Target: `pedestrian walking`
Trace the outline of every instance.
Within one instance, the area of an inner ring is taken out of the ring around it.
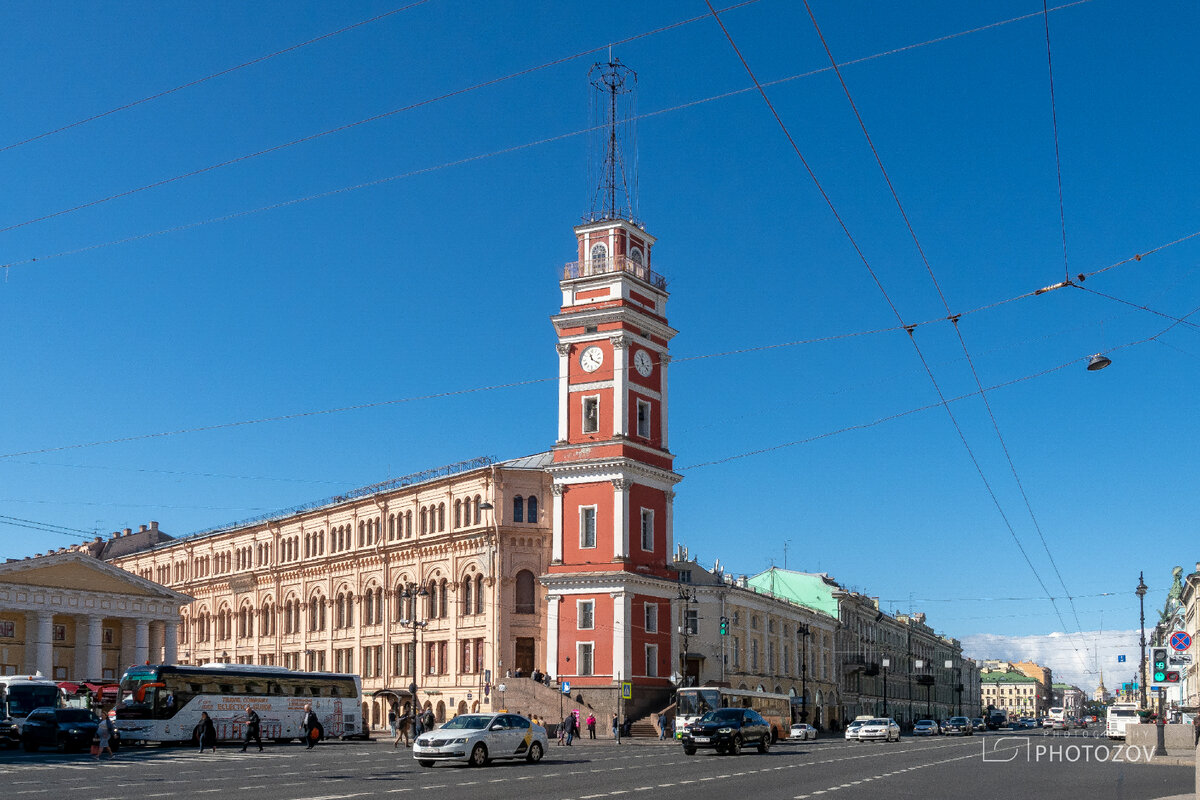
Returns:
[[[263,748],[261,738],[261,725],[259,715],[249,706],[245,707],[246,715],[244,722],[246,726],[245,736],[243,746],[240,752],[246,752],[248,746],[252,740],[257,743],[259,752],[263,752]]]
[[[392,747],[397,748],[402,739],[406,748],[410,747],[409,738],[409,728],[413,721],[410,711],[410,706],[406,703],[402,712],[400,712],[396,720],[395,729],[395,736]]]
[[[435,720],[432,708],[426,708],[422,715],[422,728],[426,731],[432,731],[435,726]]]
[[[304,732],[304,737],[306,744],[306,749],[312,750],[320,738],[322,733],[322,727],[318,718],[309,703],[304,706],[304,715],[302,719],[301,727]]]
[[[214,724],[207,712],[202,711],[199,723],[196,727],[195,734],[199,744],[198,753],[203,753],[207,747],[215,754],[217,736]]]
[[[98,761],[103,753],[106,749],[110,758],[115,758],[115,754],[111,747],[111,739],[114,734],[114,730],[113,725],[107,714],[103,714],[98,724],[96,733],[97,741],[97,746],[93,759]]]
[[[578,731],[578,709],[568,714],[566,722],[566,746],[571,746],[574,738]]]
[[[398,708],[397,704],[394,701],[389,707],[387,716],[387,720],[390,732],[393,739],[397,738]]]
[[[618,714],[613,714],[611,726],[613,739],[618,739]]]
[[[1193,723],[1195,739],[1194,746],[1200,745],[1200,713],[1197,713],[1193,718]]]
[[[664,715],[659,718],[659,737],[660,741],[665,740],[668,736],[668,730],[673,727],[671,719],[668,716]]]
[[[595,733],[596,719],[594,713],[590,713],[586,719],[586,724],[587,726],[589,739],[595,739],[596,737]]]

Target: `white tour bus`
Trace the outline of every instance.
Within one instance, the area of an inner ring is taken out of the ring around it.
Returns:
[[[19,743],[19,726],[28,714],[36,708],[48,706],[57,707],[62,706],[62,695],[56,682],[46,678],[39,673],[34,675],[8,675],[0,676],[0,745],[15,745]]]
[[[1138,703],[1114,703],[1108,707],[1106,723],[1106,733],[1109,739],[1126,739],[1126,725],[1131,724],[1139,724]]]
[[[717,708],[751,708],[765,718],[772,730],[772,739],[788,738],[791,728],[791,699],[788,695],[711,686],[679,688],[677,694],[676,720],[675,724],[676,738],[681,737],[684,729],[695,722],[706,713]]]
[[[120,680],[120,696],[112,714],[124,741],[165,742],[191,742],[202,711],[207,711],[214,724],[219,741],[243,738],[246,706],[252,707],[259,716],[261,736],[281,742],[305,736],[301,726],[305,705],[310,705],[318,717],[326,737],[361,736],[361,681],[358,675],[348,674],[296,672],[281,667],[215,663],[197,666],[151,665],[130,667]]]

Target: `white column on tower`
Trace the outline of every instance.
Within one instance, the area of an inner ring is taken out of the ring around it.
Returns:
[[[630,678],[630,654],[629,650],[630,640],[628,622],[631,610],[631,596],[626,592],[615,592],[611,594],[613,600],[612,660],[612,674],[614,678],[626,680]]]
[[[670,355],[662,352],[659,356],[660,366],[660,399],[659,410],[660,416],[661,446],[664,450],[668,450],[668,365],[670,361]]]
[[[560,604],[562,599],[560,595],[550,594],[547,597],[547,653],[546,662],[547,670],[553,669],[556,677],[562,672],[559,662],[559,614]]]
[[[556,345],[559,355],[559,379],[558,383],[559,395],[558,441],[562,442],[568,440],[569,402],[569,356],[571,349],[571,344],[560,343]]]
[[[612,484],[614,488],[613,533],[614,559],[623,559],[629,556],[629,491],[632,481],[622,478],[612,479]]]
[[[613,421],[613,436],[625,436],[629,429],[628,420],[628,360],[629,340],[623,336],[617,336],[612,339],[614,355],[613,373],[614,377],[613,402],[614,406]]]
[[[564,534],[563,505],[563,498],[566,488],[563,484],[552,484],[553,520],[552,545],[552,563],[561,563],[563,559],[563,538]]]

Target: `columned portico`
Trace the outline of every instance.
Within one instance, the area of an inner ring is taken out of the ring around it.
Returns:
[[[88,624],[86,651],[87,655],[86,664],[83,674],[76,677],[80,679],[97,679],[102,677],[103,673],[102,646],[102,618],[98,616],[87,616]]]

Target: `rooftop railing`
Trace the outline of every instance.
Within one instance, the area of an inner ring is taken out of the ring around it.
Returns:
[[[622,272],[632,275],[656,288],[665,290],[667,286],[666,278],[652,271],[644,264],[624,256],[610,258],[592,259],[567,263],[563,269],[562,280],[568,280],[598,275]]]

